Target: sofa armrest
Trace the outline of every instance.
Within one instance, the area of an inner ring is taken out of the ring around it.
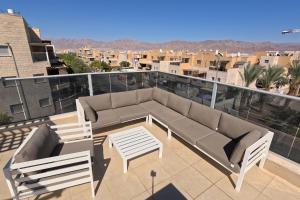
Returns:
[[[78,121],[79,123],[83,123],[86,122],[84,110],[79,100],[80,99],[77,99],[75,100],[76,104],[77,113]]]
[[[91,122],[89,120],[88,122],[80,123],[75,123],[59,125],[50,126],[51,130],[53,130],[59,137],[62,142],[68,142],[84,140],[89,139],[93,139]]]
[[[269,150],[272,140],[274,133],[270,131],[267,132],[267,133],[256,142],[246,149],[246,150],[244,154],[243,159],[241,163],[241,172],[245,171],[245,172],[249,170],[252,166],[256,164],[257,162],[262,161],[264,162],[266,160]]]
[[[3,170],[12,195],[12,197],[23,198],[29,197],[33,195],[38,195],[43,193],[65,188],[93,181],[92,172],[90,152],[88,151],[84,151],[75,153],[52,157],[18,163],[14,163],[10,160]]]

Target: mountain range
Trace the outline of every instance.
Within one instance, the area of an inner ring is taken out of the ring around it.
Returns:
[[[51,39],[52,42],[58,50],[69,49],[76,49],[85,46],[95,48],[102,50],[141,50],[162,49],[185,50],[193,51],[206,50],[226,50],[229,52],[242,52],[249,53],[259,51],[281,51],[286,50],[295,51],[300,50],[300,43],[285,43],[263,42],[251,42],[231,40],[216,40],[194,41],[187,41],[179,40],[166,42],[156,43],[145,42],[136,40],[126,39],[117,40],[111,41],[98,41],[90,39],[67,39],[64,38],[60,39]]]

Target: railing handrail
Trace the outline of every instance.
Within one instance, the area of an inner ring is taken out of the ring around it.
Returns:
[[[299,100],[300,102],[300,97],[293,96],[282,94],[275,93],[268,91],[256,89],[247,87],[234,85],[225,83],[217,82],[219,81],[208,80],[203,78],[190,76],[186,75],[173,74],[168,72],[164,72],[158,71],[158,72],[167,74],[171,75],[178,76],[186,78],[190,78],[207,82],[214,83],[221,85],[232,87],[236,87],[237,88],[251,91],[261,93],[272,95],[274,95],[280,97],[287,98],[295,100]]]
[[[204,81],[205,82],[215,83],[221,85],[227,86],[229,87],[233,87],[250,91],[255,92],[267,94],[289,99],[296,100],[300,101],[300,97],[293,96],[282,94],[275,93],[268,91],[251,88],[247,87],[234,85],[211,80],[208,80],[203,78],[176,74],[154,70],[153,71],[145,70],[141,70],[137,71],[133,71],[123,72],[119,71],[109,72],[95,72],[81,73],[71,74],[51,75],[42,76],[30,77],[10,78],[4,78],[4,80],[20,80],[37,79],[41,78],[45,79],[46,78],[50,78],[65,77],[78,76],[104,74],[118,74],[122,73],[126,74],[131,73],[142,73],[157,72],[171,75],[181,77],[187,78]]]
[[[137,71],[130,71],[124,72],[120,71],[106,72],[96,72],[78,73],[70,74],[52,75],[39,76],[25,77],[19,77],[3,78],[5,80],[24,80],[33,79],[44,78],[42,79],[49,78],[65,77],[76,76],[90,75],[97,74],[114,74],[127,73],[125,74],[131,73],[135,73],[156,72],[158,71],[141,70]],[[0,78],[1,80],[1,76]]]

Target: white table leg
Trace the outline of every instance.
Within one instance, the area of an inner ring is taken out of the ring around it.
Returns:
[[[161,145],[159,149],[159,157],[161,160],[163,151],[163,146]]]
[[[110,138],[108,138],[109,144],[109,148],[112,148],[112,140],[111,142]]]
[[[150,123],[149,122],[149,116],[150,115],[146,116],[146,124]]]
[[[123,172],[126,173],[127,173],[127,159],[124,158],[123,161]]]
[[[152,125],[152,116],[150,114],[149,119],[149,124]]]
[[[171,139],[172,133],[170,129],[168,127],[167,134],[168,139]]]

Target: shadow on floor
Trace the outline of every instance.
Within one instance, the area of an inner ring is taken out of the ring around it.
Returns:
[[[164,200],[168,199],[173,200],[187,200],[187,199],[173,184],[169,184],[160,190],[156,192],[151,194],[151,196],[146,200]]]

